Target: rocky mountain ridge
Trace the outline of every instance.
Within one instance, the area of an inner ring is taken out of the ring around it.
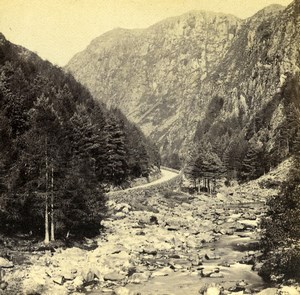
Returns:
[[[210,133],[214,124],[220,141],[225,140],[227,146],[232,138],[231,131],[224,131],[221,126],[225,120],[236,120],[240,126],[238,133],[246,134],[245,126],[248,126],[258,112],[277,95],[281,93],[288,75],[292,76],[299,71],[299,9],[299,0],[284,8],[279,5],[272,5],[260,11],[252,17],[242,20],[230,15],[193,11],[178,17],[169,18],[146,29],[132,30],[116,29],[93,40],[86,50],[74,56],[65,69],[71,71],[77,79],[89,88],[93,95],[110,106],[119,106],[129,119],[137,123],[143,131],[158,143],[164,162],[170,164],[172,157],[185,156],[191,143],[197,134],[204,135],[199,131],[209,120],[209,126],[205,133],[210,134],[207,139],[215,145],[215,138]],[[270,137],[284,116],[279,102],[265,127],[271,123]],[[215,107],[213,115],[207,113],[209,107],[217,98],[219,106]],[[210,116],[214,122],[206,118]],[[269,148],[273,147],[270,141]]]

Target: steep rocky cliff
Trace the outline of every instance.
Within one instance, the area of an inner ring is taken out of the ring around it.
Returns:
[[[170,162],[179,155],[185,155],[190,144],[194,140],[205,135],[214,144],[218,144],[213,135],[217,135],[219,142],[223,141],[225,146],[229,144],[237,124],[237,132],[247,136],[248,128],[255,117],[275,96],[280,94],[287,78],[299,70],[299,0],[286,8],[276,5],[269,6],[248,19],[242,20],[230,15],[194,11],[181,16],[167,19],[146,29],[136,30],[115,29],[93,40],[86,50],[74,56],[66,68],[81,82],[88,87],[94,96],[112,106],[118,105],[130,119],[139,124],[143,131],[159,144],[163,160]],[[281,99],[277,99],[276,105],[272,110],[269,121],[263,123],[269,125],[270,132],[274,131],[283,115],[280,103]],[[224,130],[223,122],[227,121],[237,121],[229,124],[231,130]]]

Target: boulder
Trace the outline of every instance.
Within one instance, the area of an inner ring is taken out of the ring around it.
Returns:
[[[10,261],[9,260],[2,257],[0,257],[0,268],[10,268],[14,267],[14,264]]]
[[[299,295],[300,293],[295,287],[291,286],[283,286],[279,292],[280,295]]]
[[[23,283],[22,290],[22,294],[26,295],[35,294],[42,294],[45,292],[46,286],[45,288],[46,283],[45,279],[43,277],[37,276],[33,276],[29,278],[24,280]]]
[[[81,276],[76,276],[76,277],[73,281],[73,283],[74,287],[78,288],[82,286],[83,286],[84,282],[84,278]]]
[[[105,275],[104,276],[104,280],[115,281],[121,281],[126,278],[125,277],[125,276],[116,272],[112,272],[110,273],[109,273]]]
[[[209,286],[204,294],[207,295],[219,295],[221,294],[221,290],[220,287],[216,286],[210,286],[210,288]]]
[[[53,277],[53,282],[59,285],[63,285],[64,281],[64,277],[62,276],[57,276]]]

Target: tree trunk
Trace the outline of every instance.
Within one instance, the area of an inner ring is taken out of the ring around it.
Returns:
[[[55,241],[55,236],[54,219],[54,173],[53,168],[52,166],[51,173],[51,226],[50,239],[51,241]]]
[[[46,184],[45,185],[46,192],[45,201],[45,236],[44,243],[47,244],[49,243],[49,228],[48,205],[48,160],[47,143],[47,139],[46,137],[45,143],[46,147],[45,156],[45,167],[46,165],[45,180]]]

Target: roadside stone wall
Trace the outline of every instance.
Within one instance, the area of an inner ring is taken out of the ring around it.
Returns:
[[[139,199],[144,197],[146,198],[156,193],[162,192],[168,190],[175,190],[179,188],[180,188],[182,178],[182,174],[180,173],[175,177],[173,178],[160,183],[147,186],[148,187],[133,188],[125,190],[119,191],[110,192],[106,194],[109,198],[110,200],[121,201],[129,201],[132,199],[134,200]],[[163,169],[178,173],[178,171],[173,169],[171,170],[168,168],[163,167]]]

